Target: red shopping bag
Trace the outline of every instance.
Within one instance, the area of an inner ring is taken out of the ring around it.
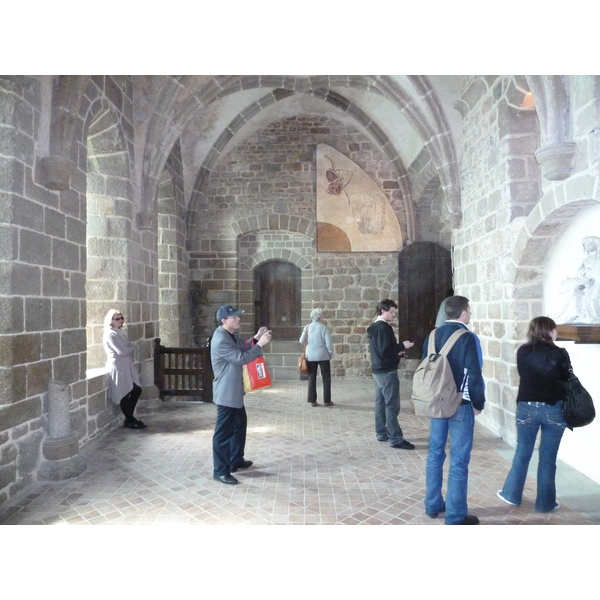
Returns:
[[[247,392],[270,386],[272,383],[263,355],[251,362],[243,365],[243,377],[244,391]]]

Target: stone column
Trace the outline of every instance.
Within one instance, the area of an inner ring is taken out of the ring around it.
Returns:
[[[68,384],[57,381],[50,381],[48,389],[48,435],[42,445],[43,456],[45,460],[40,469],[39,473],[41,478],[56,481],[60,481],[74,477],[82,473],[86,467],[85,459],[79,455],[78,439],[71,433],[70,414],[71,390]]]

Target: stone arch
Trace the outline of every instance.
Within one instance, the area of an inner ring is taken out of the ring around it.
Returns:
[[[408,173],[399,155],[395,150],[389,137],[360,109],[352,104],[345,98],[329,90],[310,90],[311,95],[322,99],[350,115],[377,144],[379,148],[389,161],[391,169],[398,184],[402,205],[405,215],[408,242],[415,240],[415,227]],[[193,231],[194,221],[198,214],[197,207],[205,184],[208,180],[211,172],[221,156],[226,150],[228,144],[242,127],[247,124],[249,118],[253,117],[274,103],[284,100],[298,92],[281,89],[276,89],[247,107],[231,121],[213,145],[199,169],[194,185],[188,208],[188,228]]]
[[[254,280],[254,271],[259,265],[272,260],[281,260],[292,264],[300,269],[301,277],[301,312],[303,321],[308,320],[312,307],[313,285],[313,267],[310,257],[287,247],[286,248],[283,241],[281,245],[259,250],[245,256],[240,256],[238,263],[238,290],[240,307],[247,312],[249,324],[254,322],[254,294],[253,290]],[[248,222],[238,222],[235,227],[239,232],[237,240],[238,247],[244,237],[255,234],[268,233],[268,228],[251,229]],[[294,222],[285,230],[279,229],[279,233],[286,232],[310,239],[312,245],[313,236],[306,231],[302,231],[302,223]],[[310,231],[315,231],[313,226]]]
[[[502,328],[503,336],[493,344],[499,347],[493,350],[488,346],[485,352],[491,372],[504,369],[508,375],[499,380],[490,382],[488,400],[492,400],[491,411],[493,421],[489,426],[505,439],[514,439],[514,418],[512,414],[518,381],[514,358],[517,349],[525,338],[529,322],[534,316],[545,314],[544,299],[545,266],[550,250],[575,217],[588,208],[597,205],[600,200],[593,197],[594,177],[582,176],[582,195],[572,200],[567,199],[566,189],[554,190],[546,195],[526,219],[515,241],[510,260],[503,275],[508,286],[512,286],[511,301],[503,315],[505,323]]]
[[[132,245],[134,213],[130,180],[131,172],[128,148],[118,118],[111,103],[106,98],[100,98],[90,106],[87,118],[86,132],[87,184],[86,210],[87,214],[86,325],[88,343],[87,364],[88,370],[101,367],[106,359],[102,345],[102,325],[105,314],[111,307],[127,312],[128,289],[131,276],[133,253]],[[126,314],[128,321],[134,321],[134,315]]]
[[[316,232],[316,224],[313,220],[300,217],[278,214],[263,214],[254,216],[242,218],[232,224],[233,231],[237,237],[253,232],[264,230],[284,230],[289,232],[305,234],[314,239]]]
[[[312,93],[350,114],[356,109],[355,117],[363,127],[373,126],[371,133],[378,140],[375,124],[366,116],[360,120],[358,109],[334,91],[333,87],[365,89],[383,96],[398,108],[409,121],[422,138],[431,155],[439,175],[442,188],[453,226],[459,226],[461,210],[459,168],[451,133],[439,100],[427,78],[420,76],[407,77],[420,95],[423,110],[398,82],[387,76],[268,76],[173,77],[158,93],[154,108],[156,114],[176,116],[166,120],[158,119],[152,121],[149,128],[140,190],[141,198],[150,199],[155,197],[156,187],[163,159],[167,155],[178,134],[197,111],[217,100],[242,90],[264,87],[276,89],[271,95],[267,94],[260,103],[253,103],[238,115],[236,122],[245,122],[262,109],[261,104],[276,101],[291,93]],[[229,133],[224,130],[220,144],[229,137]],[[396,156],[397,168],[402,164]],[[386,151],[393,152],[391,143]],[[180,93],[183,100],[179,102]]]
[[[414,241],[429,241],[437,243],[449,250],[451,244],[451,222],[446,211],[443,210],[443,202],[440,202],[441,184],[438,174],[427,150],[423,149],[411,164],[409,171],[412,188],[413,208],[413,217],[415,230]]]
[[[515,242],[512,252],[512,261],[514,269],[511,279],[517,285],[531,280],[531,276],[527,272],[529,268],[542,266],[547,253],[556,240],[557,235],[563,232],[575,216],[587,208],[600,202],[600,197],[597,197],[596,188],[597,179],[588,175],[582,175],[578,180],[578,198],[568,199],[570,188],[554,188],[544,196],[527,218]]]
[[[594,112],[596,125],[590,133],[592,137],[593,146],[592,165],[596,172],[600,174],[600,76],[593,76],[594,102]]]
[[[394,295],[394,291],[397,295],[398,287],[398,276],[397,271],[390,271],[386,276],[380,288],[382,293],[381,300]]]

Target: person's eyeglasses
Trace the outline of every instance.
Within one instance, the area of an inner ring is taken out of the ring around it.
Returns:
[[[120,316],[116,317],[113,317],[113,320],[122,321],[124,321],[124,317]]]

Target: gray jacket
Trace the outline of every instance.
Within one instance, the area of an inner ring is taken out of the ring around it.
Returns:
[[[334,351],[329,330],[325,324],[319,321],[313,321],[304,328],[299,341],[303,344],[307,342],[306,351],[306,360],[315,362],[320,361],[326,361],[332,358]]]
[[[242,408],[244,395],[242,375],[242,366],[263,355],[262,348],[256,344],[252,346],[253,338],[244,341],[235,334],[230,334],[220,325],[213,334],[210,347],[212,369],[214,374],[213,387],[213,400],[214,404],[235,408]]]

